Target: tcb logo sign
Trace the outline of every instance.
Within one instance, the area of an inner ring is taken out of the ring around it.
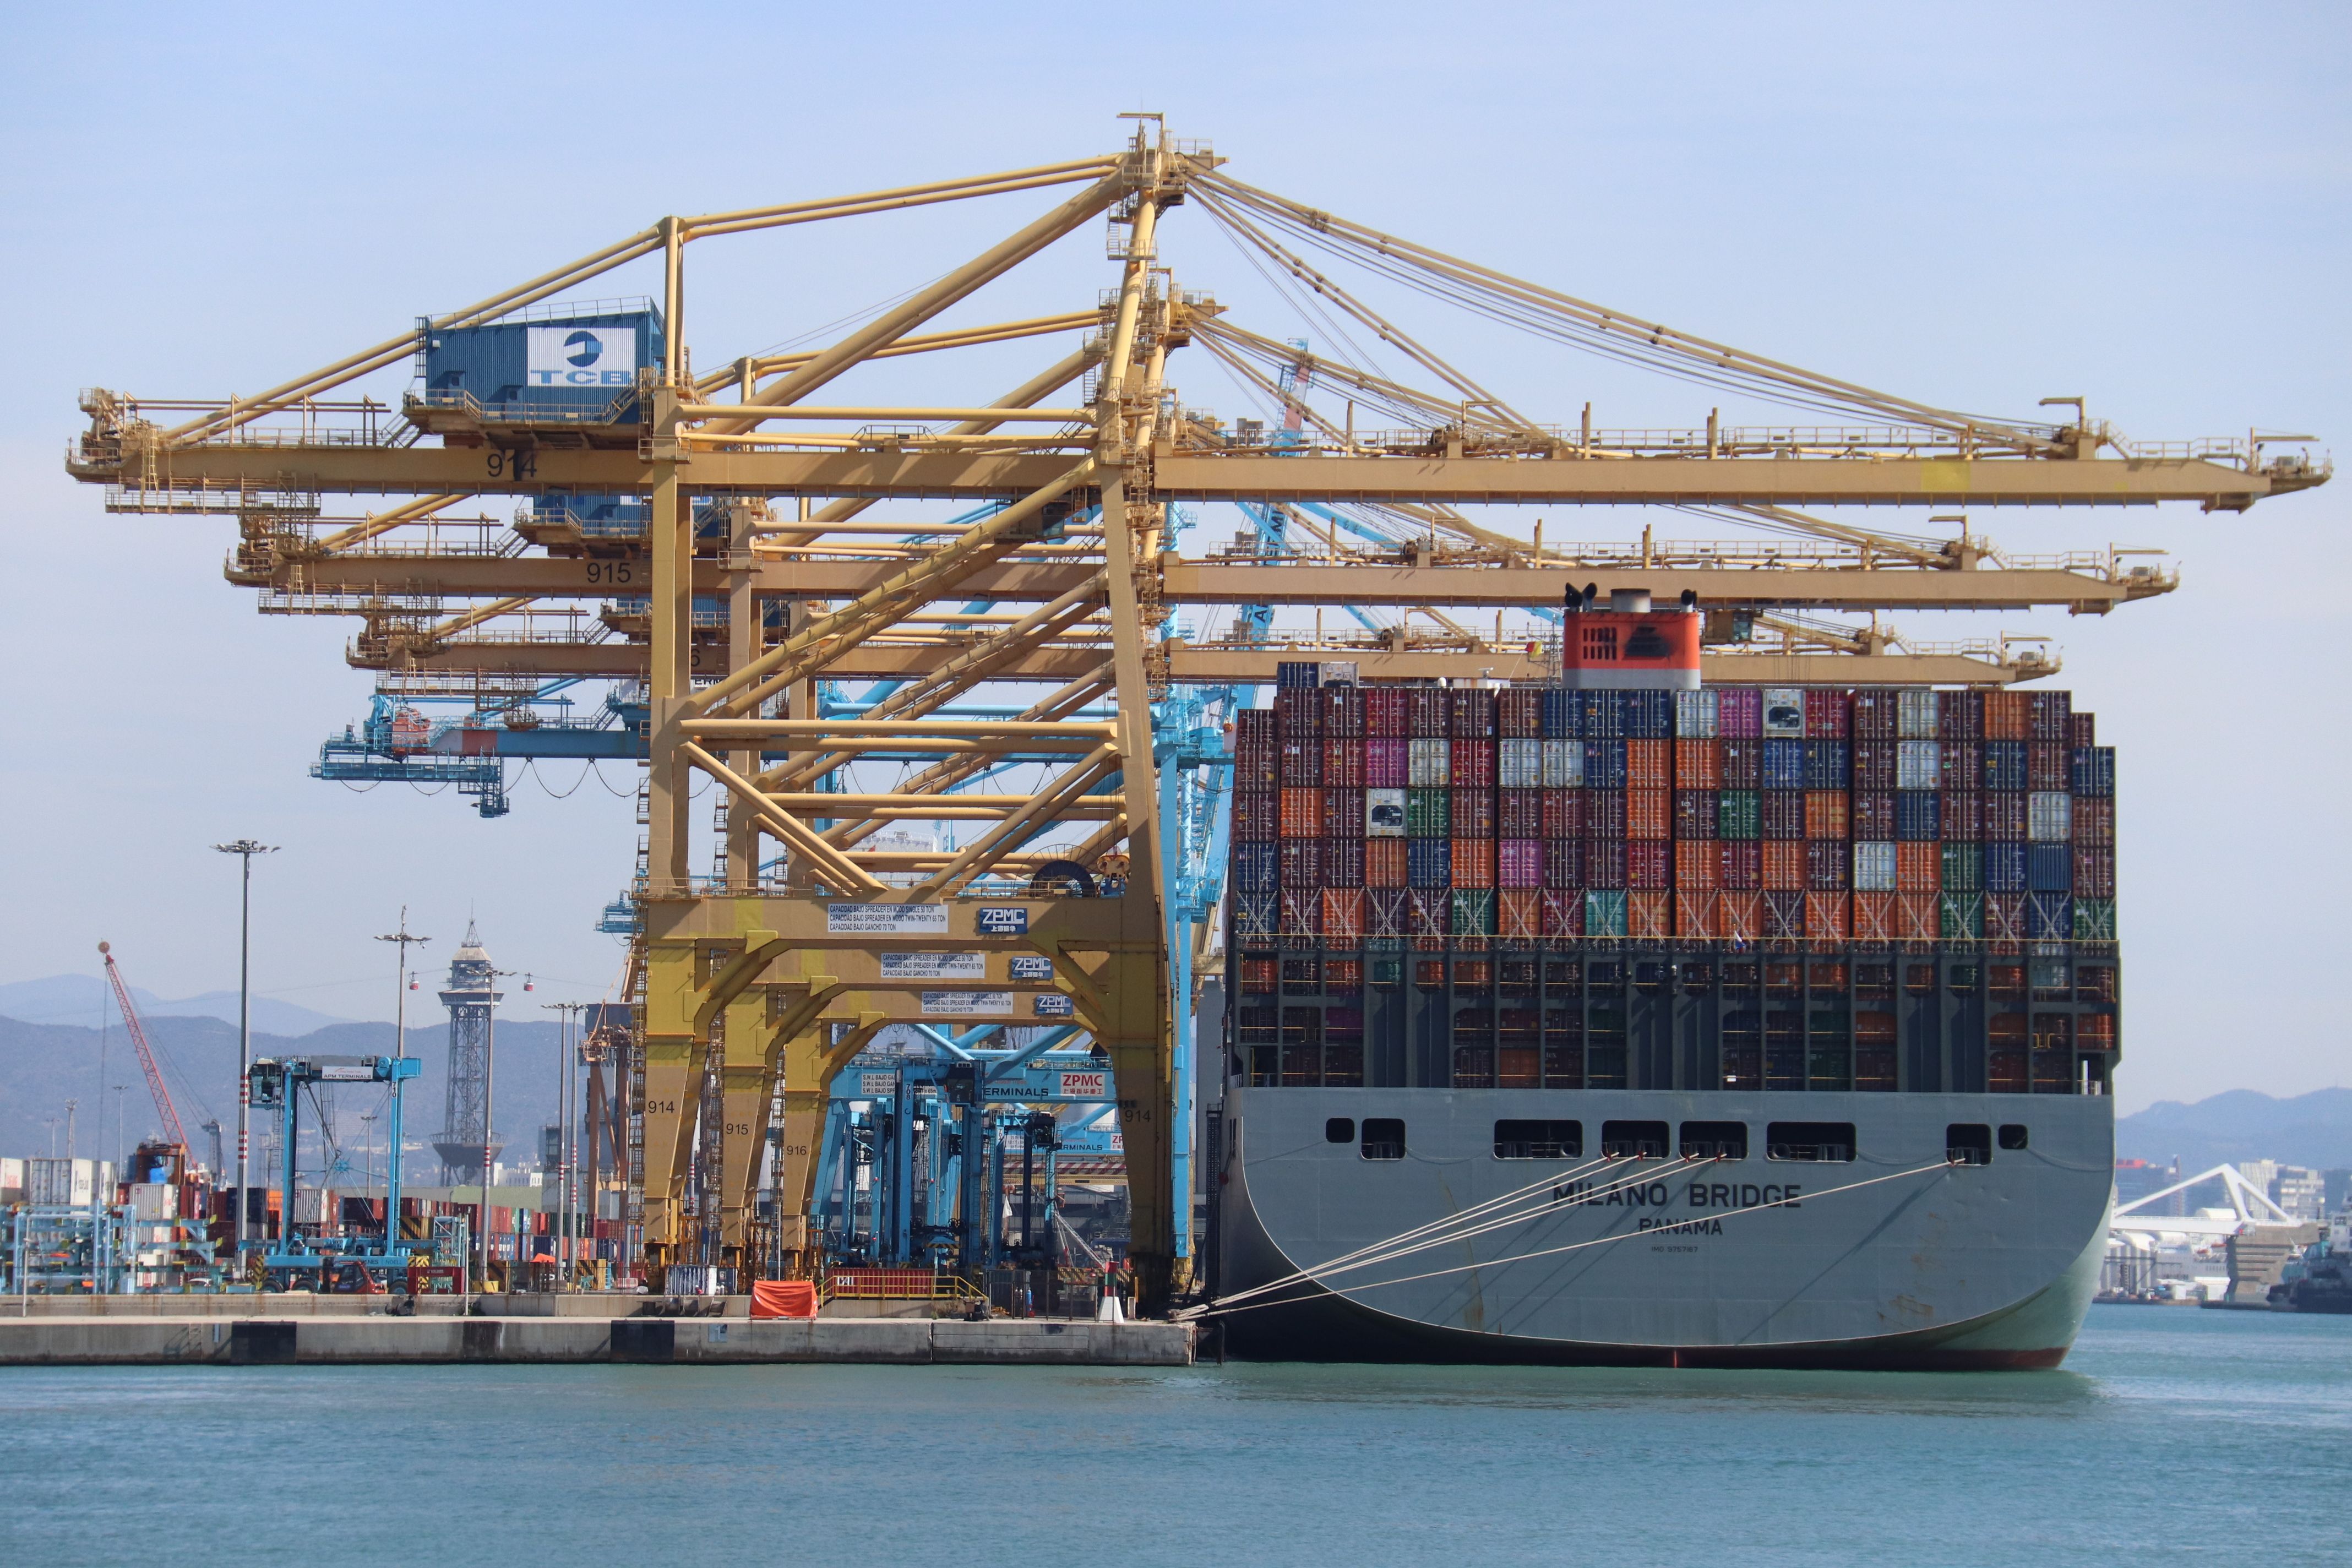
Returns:
[[[634,384],[636,367],[636,333],[634,327],[586,327],[558,325],[527,328],[527,380],[531,386],[624,388]]]

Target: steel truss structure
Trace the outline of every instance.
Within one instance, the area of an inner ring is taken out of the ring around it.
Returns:
[[[351,662],[426,689],[489,683],[457,756],[644,752],[646,837],[635,897],[645,1247],[653,1261],[698,1261],[688,1173],[716,1185],[719,1245],[745,1257],[773,1107],[782,1248],[804,1251],[832,1083],[884,1026],[982,1013],[1069,1019],[1109,1063],[1129,1173],[1138,1289],[1148,1311],[1185,1285],[1192,991],[1214,959],[1224,725],[1283,658],[1350,658],[1367,679],[1523,679],[1546,668],[1540,616],[1573,585],[1696,595],[1709,613],[1710,680],[1989,683],[2047,673],[2053,660],[2000,644],[1931,648],[1822,611],[2059,605],[2095,613],[2174,586],[2161,568],[2105,555],[2007,556],[1978,538],[1898,535],[1812,517],[1804,506],[2133,505],[2179,500],[2231,511],[2329,477],[2282,437],[2145,446],[2074,410],[2071,423],[1977,416],[1872,390],[1581,300],[1242,184],[1213,153],[1145,116],[1108,156],[818,201],[665,219],[600,251],[247,398],[165,403],[94,390],[68,468],[121,510],[235,516],[240,533],[226,573],[275,612],[356,616]],[[824,347],[694,369],[686,335],[689,247],[730,235],[997,195],[1076,193]],[[432,336],[505,320],[639,259],[661,268],[659,350],[610,419],[542,419],[429,393],[390,405],[337,391],[410,360]],[[1559,343],[1785,410],[1807,423],[1627,431],[1530,418],[1368,301],[1366,279]],[[1320,321],[1328,353],[1248,330],[1160,265],[1160,224],[1180,204],[1203,215]],[[908,406],[817,395],[867,362],[1055,336],[1079,341],[1002,396]],[[1117,285],[1092,307],[951,330],[940,318],[1066,237],[1107,219]],[[1465,506],[1668,506],[1748,531],[1739,543],[1576,544],[1495,531]],[[568,752],[514,714],[532,692],[597,678],[638,683],[625,723]],[[1168,371],[1190,347],[1279,413],[1228,424],[1180,400]],[[727,803],[716,871],[694,869],[689,804],[698,773]],[[1184,553],[1193,508],[1223,502],[1253,520],[1230,548]],[[525,503],[509,528],[460,510],[498,496]],[[382,510],[332,518],[326,497],[392,497]],[[909,821],[949,835],[924,846],[878,842]],[[893,506],[952,501],[950,521],[901,521]],[[352,737],[360,776],[402,776]],[[590,517],[583,497],[630,500]]]

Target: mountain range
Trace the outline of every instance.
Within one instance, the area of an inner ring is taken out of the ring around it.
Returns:
[[[57,975],[0,984],[0,1016],[30,1023],[98,1026],[101,1017],[119,1031],[120,1018],[106,982],[95,975]],[[137,985],[128,987],[142,1020],[170,1016],[202,1016],[236,1023],[240,996],[236,991],[216,991],[178,1000],[163,999]],[[349,1020],[268,996],[255,995],[252,1000],[254,1029],[292,1037]]]
[[[2177,1156],[2184,1173],[2192,1173],[2220,1163],[2263,1158],[2321,1170],[2352,1168],[2352,1089],[2339,1086],[2283,1100],[2250,1089],[2230,1090],[2193,1103],[2161,1101],[2116,1123],[2117,1157],[2167,1164]]]

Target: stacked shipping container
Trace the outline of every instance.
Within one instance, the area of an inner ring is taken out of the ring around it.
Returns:
[[[1238,939],[1462,948],[1608,940],[1774,945],[1989,944],[1990,951],[2115,939],[2115,760],[2065,692],[1722,688],[1681,692],[1348,686],[1281,688],[1271,709],[1243,713],[1236,732],[1233,931]]]

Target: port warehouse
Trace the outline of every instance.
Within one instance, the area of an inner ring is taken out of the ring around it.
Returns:
[[[1692,692],[1321,686],[1314,665],[1297,665],[1270,708],[1239,715],[1229,919],[1233,1070],[1251,1086],[2103,1092],[2120,1046],[2114,896],[2114,756],[2065,692],[1709,688]]]

